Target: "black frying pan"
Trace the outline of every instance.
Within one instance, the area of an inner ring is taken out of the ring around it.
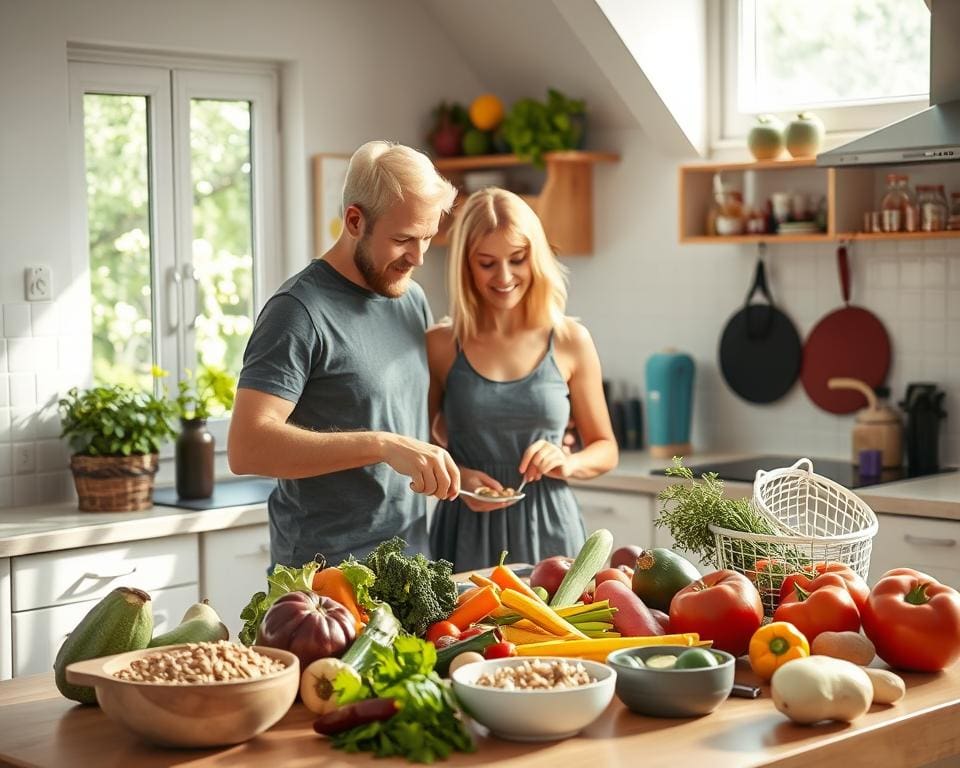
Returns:
[[[769,403],[781,398],[792,386],[797,379],[800,371],[802,351],[800,338],[791,320],[775,306],[767,284],[763,259],[758,261],[753,284],[748,293],[744,306],[729,319],[720,340],[719,359],[721,371],[728,386],[741,398],[754,403]],[[758,290],[767,303],[750,303]]]

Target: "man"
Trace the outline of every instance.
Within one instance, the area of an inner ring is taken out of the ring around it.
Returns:
[[[343,191],[343,232],[329,251],[284,283],[262,310],[246,349],[228,439],[229,468],[237,474],[260,474],[280,479],[268,502],[272,561],[297,567],[321,552],[334,565],[349,554],[362,557],[381,541],[398,534],[416,551],[428,552],[424,497],[453,498],[459,493],[459,472],[448,452],[428,442],[427,396],[429,383],[424,334],[432,318],[422,290],[411,278],[438,228],[440,217],[451,208],[457,192],[423,154],[401,145],[376,140],[360,147],[350,160]]]

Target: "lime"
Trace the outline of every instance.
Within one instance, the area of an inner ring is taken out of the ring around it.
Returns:
[[[491,149],[490,135],[480,130],[472,129],[465,133],[463,140],[463,150],[465,154],[471,156],[487,154]]]
[[[659,669],[670,669],[674,668],[678,660],[677,656],[670,654],[660,654],[651,656],[646,659],[646,666],[650,668]]]
[[[691,648],[682,652],[677,658],[675,666],[676,669],[691,669],[711,667],[718,667],[717,657],[707,649],[699,648]]]

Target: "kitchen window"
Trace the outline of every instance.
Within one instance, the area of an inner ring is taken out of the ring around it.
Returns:
[[[714,71],[711,93],[720,94],[714,107],[715,138],[720,145],[726,139],[742,141],[758,113],[774,113],[786,118],[806,108],[817,113],[832,133],[871,130],[907,116],[929,105],[930,14],[923,0],[809,0],[800,4],[792,0],[726,0],[711,6],[714,50],[714,61],[721,61]]]
[[[104,60],[82,54],[70,57],[71,123],[76,159],[74,242],[78,243],[79,274],[89,272],[93,344],[92,377],[95,384],[125,383],[148,389],[165,386],[174,394],[177,381],[209,366],[238,375],[264,284],[272,284],[279,258],[277,211],[277,92],[275,72],[254,65],[216,66],[205,70],[193,62],[164,63],[156,60]],[[170,373],[158,382],[152,373],[156,366]]]

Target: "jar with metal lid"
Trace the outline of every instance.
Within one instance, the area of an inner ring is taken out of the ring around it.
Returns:
[[[918,205],[920,213],[920,229],[925,232],[946,230],[949,213],[943,185],[922,185],[918,188]]]

